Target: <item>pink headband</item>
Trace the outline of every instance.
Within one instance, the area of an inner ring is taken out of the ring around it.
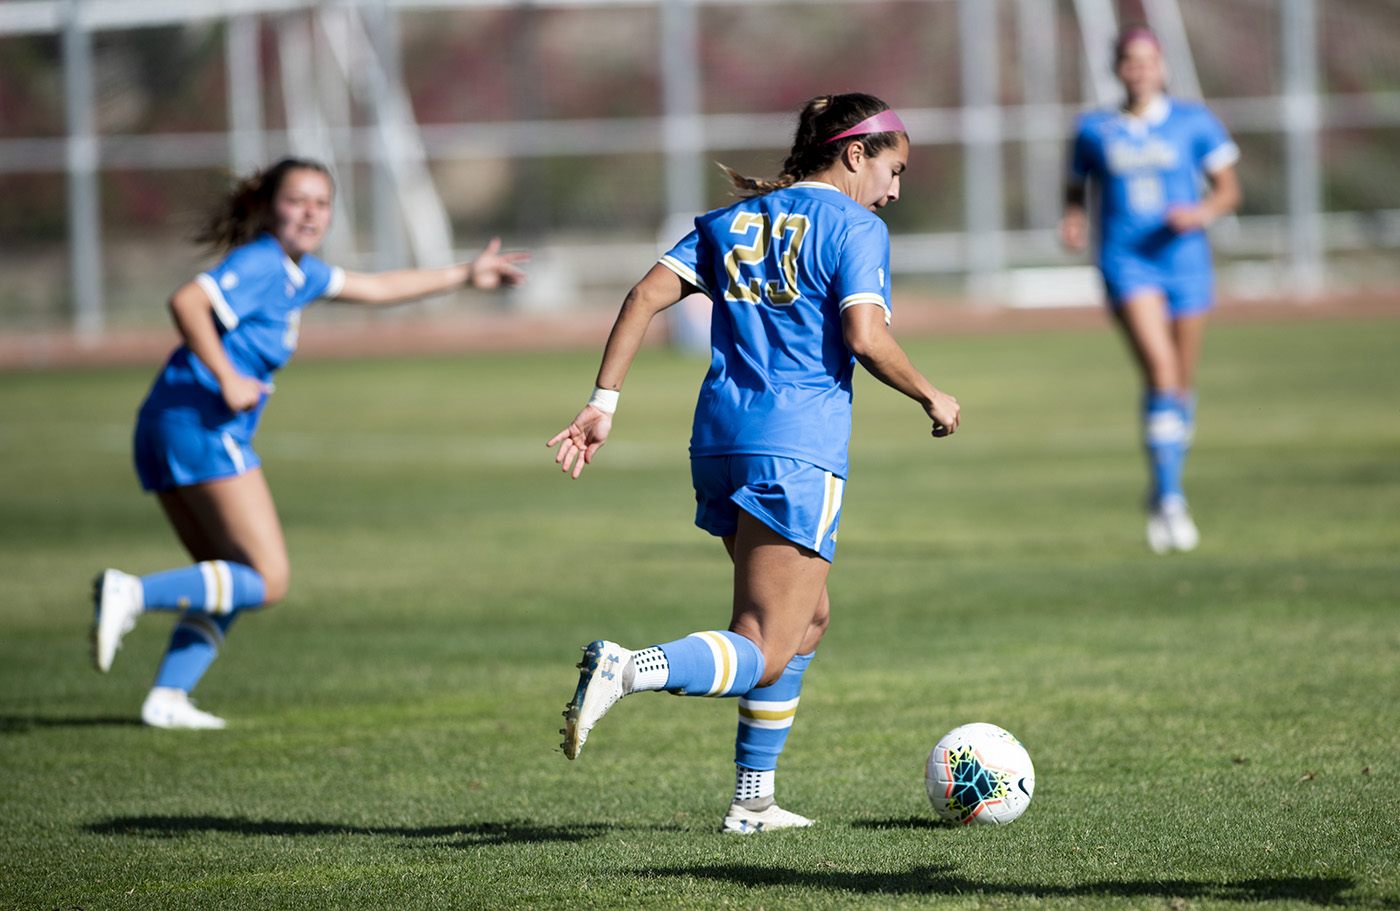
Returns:
[[[1121,59],[1128,45],[1134,41],[1145,40],[1152,44],[1160,50],[1161,46],[1159,39],[1151,30],[1143,27],[1131,27],[1121,33],[1114,45],[1115,57]]]
[[[895,112],[887,109],[862,121],[854,126],[825,141],[826,144],[853,136],[894,131],[907,132],[906,128]]]

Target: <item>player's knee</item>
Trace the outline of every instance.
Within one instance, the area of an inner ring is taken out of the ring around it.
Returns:
[[[276,564],[257,567],[264,580],[264,591],[263,608],[270,607],[281,601],[287,593],[289,584],[289,566],[284,562]]]
[[[779,664],[776,661],[765,664],[765,669],[757,684],[758,688],[773,686],[781,677],[787,662]],[[773,668],[769,665],[777,665]]]
[[[763,650],[764,663],[764,670],[757,683],[757,687],[767,687],[776,683],[782,676],[788,664],[796,653],[790,650],[779,652],[767,648]]]

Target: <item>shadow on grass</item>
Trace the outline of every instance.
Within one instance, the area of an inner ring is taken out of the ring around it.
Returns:
[[[365,826],[323,822],[302,822],[279,820],[256,820],[240,817],[198,816],[129,816],[88,824],[85,829],[93,834],[122,835],[149,838],[175,838],[207,832],[218,832],[249,836],[296,836],[357,835],[431,839],[460,839],[458,845],[463,848],[516,843],[577,842],[595,838],[615,830],[618,826],[596,823],[552,826],[515,821],[420,827]]]
[[[1180,879],[1156,881],[1134,880],[1107,880],[1064,886],[984,882],[956,875],[952,866],[918,866],[903,872],[871,872],[842,870],[839,862],[826,861],[820,869],[794,869],[738,864],[699,865],[673,868],[646,868],[627,871],[640,879],[666,877],[708,879],[749,887],[793,886],[805,889],[866,894],[922,894],[941,895],[1012,896],[1039,899],[1062,898],[1157,898],[1167,902],[1197,900],[1249,903],[1300,901],[1319,906],[1352,906],[1356,901],[1347,894],[1356,886],[1350,878],[1302,877],[1265,877],[1223,882],[1200,882]],[[1400,908],[1400,902],[1391,897],[1367,898],[1367,907]]]
[[[73,727],[104,727],[141,726],[141,720],[133,716],[52,717],[7,715],[0,715],[0,734],[9,734],[24,733],[35,729]]]
[[[857,820],[852,823],[852,828],[881,830],[892,829],[905,829],[924,830],[954,828],[953,824],[941,820],[933,816],[912,816],[904,818]]]

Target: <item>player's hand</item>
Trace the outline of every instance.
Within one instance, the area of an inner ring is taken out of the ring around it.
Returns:
[[[597,450],[604,444],[610,432],[612,415],[588,404],[576,417],[570,425],[547,442],[547,447],[560,446],[555,459],[562,471],[577,479],[586,464],[590,463]]]
[[[273,386],[258,379],[235,373],[222,381],[220,387],[221,396],[229,409],[236,413],[246,412],[256,407],[260,402],[263,396],[273,391]]]
[[[1166,224],[1174,233],[1181,234],[1204,229],[1210,222],[1209,213],[1200,206],[1177,206],[1169,209],[1166,214]]]
[[[936,390],[932,403],[925,409],[933,424],[931,433],[936,439],[948,436],[955,432],[960,422],[960,407],[955,397]]]
[[[498,237],[491,239],[487,246],[470,264],[470,283],[474,288],[490,290],[502,285],[515,286],[523,283],[528,279],[526,274],[513,264],[526,261],[531,257],[527,251],[500,253],[501,242]]]
[[[1071,251],[1077,253],[1081,252],[1086,248],[1088,231],[1087,224],[1087,218],[1082,208],[1067,212],[1062,218],[1059,225],[1059,236],[1063,245]]]

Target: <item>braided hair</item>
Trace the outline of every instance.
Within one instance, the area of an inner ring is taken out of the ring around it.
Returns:
[[[889,109],[889,105],[872,95],[860,92],[819,96],[808,101],[802,108],[792,147],[783,165],[781,174],[775,178],[748,178],[726,166],[720,165],[735,187],[745,196],[759,196],[794,184],[824,170],[839,159],[851,142],[860,141],[869,155],[874,156],[896,145],[904,133],[896,131],[872,133],[831,141],[834,137],[867,119]]]

